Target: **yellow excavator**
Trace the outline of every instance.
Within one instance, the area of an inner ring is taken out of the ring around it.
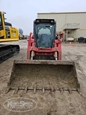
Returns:
[[[12,24],[5,21],[5,16],[3,16],[7,13],[0,11],[0,42],[4,42],[17,41],[19,40],[19,33],[17,28],[12,27]],[[4,44],[0,44],[0,63],[13,56],[14,55],[18,54],[20,50],[20,49],[19,45],[9,45],[11,44],[8,45]]]

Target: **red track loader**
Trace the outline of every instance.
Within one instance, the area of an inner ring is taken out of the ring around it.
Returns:
[[[27,59],[25,60],[15,60],[12,72],[9,83],[8,84],[8,89],[11,90],[26,90],[24,91],[33,90],[35,93],[35,91],[40,90],[44,92],[45,91],[54,89],[52,90],[57,91],[76,91],[80,88],[77,77],[75,64],[74,62],[66,61],[62,61],[62,53],[61,44],[62,40],[61,36],[58,36],[62,34],[57,34],[56,36],[56,23],[54,19],[37,19],[34,21],[33,32],[33,36],[31,33],[28,40],[27,57]]]
[[[39,60],[37,59],[44,60],[61,60],[61,39],[58,39],[58,36],[56,36],[56,24],[55,20],[51,19],[45,19],[47,20],[40,19],[36,19],[34,22],[34,32],[32,37],[31,33],[28,40],[28,47],[27,54],[27,58],[33,60]]]

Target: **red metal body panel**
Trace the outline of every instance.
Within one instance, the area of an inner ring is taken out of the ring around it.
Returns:
[[[27,54],[27,58],[30,59],[31,57],[31,53],[33,50],[34,54],[32,55],[41,55],[50,56],[54,56],[56,51],[57,53],[57,59],[60,60],[61,60],[61,56],[62,52],[61,45],[63,38],[61,39],[56,39],[54,43],[54,47],[52,48],[45,48],[43,49],[35,47],[34,43],[35,45],[34,40],[32,34],[33,33],[31,33],[28,39],[28,43]]]

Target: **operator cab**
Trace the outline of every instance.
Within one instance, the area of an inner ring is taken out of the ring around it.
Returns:
[[[34,22],[34,39],[36,44],[35,45],[36,47],[41,48],[52,48],[53,46],[53,44],[55,40],[56,35],[55,37],[56,33],[56,23],[54,19],[36,19]]]
[[[5,18],[6,19],[4,16],[5,12],[0,12],[0,39],[9,38],[10,38],[10,27],[12,27],[12,24],[8,22],[5,22]],[[3,34],[6,33],[6,36]]]

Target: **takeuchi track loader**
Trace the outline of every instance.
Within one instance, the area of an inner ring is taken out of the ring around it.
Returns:
[[[56,23],[54,19],[37,19],[34,21],[34,25],[33,34],[30,34],[28,41],[27,55],[27,59],[25,60],[15,60],[14,63],[8,86],[7,92],[11,90],[17,90],[15,91],[23,90],[26,92],[29,90],[33,90],[35,94],[35,92],[40,90],[44,92],[49,91],[69,91],[67,92],[75,91],[79,91],[80,87],[79,83],[77,78],[76,67],[74,62],[66,61],[62,61],[62,51],[61,46],[62,40],[61,36],[56,35]]]

